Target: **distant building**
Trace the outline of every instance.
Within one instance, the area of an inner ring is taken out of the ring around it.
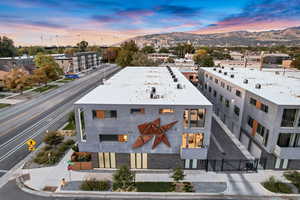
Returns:
[[[207,159],[208,148],[210,143],[210,134],[212,105],[176,68],[164,67],[127,67],[83,97],[75,103],[76,129],[78,133],[79,151],[88,152],[92,152],[92,160],[94,168],[116,168],[125,165],[132,169],[170,169],[175,167],[199,169],[203,166],[201,161]]]
[[[66,55],[62,54],[54,54],[52,55],[61,68],[63,69],[64,73],[76,73],[99,66],[101,62],[101,58],[99,56],[96,52],[78,52],[71,56]]]
[[[273,69],[264,69],[262,70],[250,68],[199,68],[200,87],[202,92],[213,104],[215,113],[250,152],[253,156],[260,159],[260,163],[264,168],[289,169],[300,169],[300,75],[300,71],[293,71]]]
[[[193,59],[180,58],[178,59],[173,60],[176,62],[174,63],[176,67],[192,67],[196,64],[195,63]]]
[[[177,57],[176,55],[169,53],[150,53],[152,54],[148,54],[148,58],[154,60],[154,61],[167,62],[167,61],[169,58],[173,58],[173,59]]]
[[[9,71],[12,69],[17,68],[21,68],[30,73],[33,73],[34,68],[35,70],[34,58],[33,56],[29,56],[23,55],[25,56],[9,57],[0,58],[0,69],[5,71]]]

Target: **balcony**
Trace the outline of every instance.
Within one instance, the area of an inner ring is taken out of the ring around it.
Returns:
[[[180,148],[180,155],[181,159],[206,159],[207,157],[207,148]]]
[[[280,147],[277,145],[276,145],[273,152],[275,152],[273,153],[282,159],[300,159],[300,147]]]

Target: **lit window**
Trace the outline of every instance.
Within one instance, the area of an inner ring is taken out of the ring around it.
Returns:
[[[115,110],[93,110],[93,118],[103,119],[108,118],[117,118],[117,111]]]
[[[174,109],[166,108],[162,109],[159,109],[159,113],[162,114],[166,114],[173,113],[176,111]]]
[[[143,108],[132,108],[131,110],[130,108],[130,113],[133,114],[144,114],[145,113],[145,109]]]
[[[188,110],[185,110],[184,113],[184,128],[191,128],[204,127],[205,119],[205,109],[192,109]]]
[[[126,142],[128,141],[128,135],[126,134],[121,134],[117,135],[116,133],[115,135],[109,134],[103,134],[99,135],[100,142]]]
[[[182,143],[181,147],[184,148],[201,148],[203,147],[203,143],[204,137],[203,133],[186,133],[182,134]]]

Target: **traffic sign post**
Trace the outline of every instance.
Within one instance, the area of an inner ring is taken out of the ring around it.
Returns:
[[[35,145],[36,145],[36,141],[32,139],[29,139],[26,143],[28,146],[28,150],[31,151],[35,151],[36,150]]]

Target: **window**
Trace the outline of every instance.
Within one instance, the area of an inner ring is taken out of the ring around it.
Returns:
[[[213,91],[212,90],[212,89],[209,85],[209,92]]]
[[[230,105],[230,103],[228,99],[227,99],[225,99],[225,105],[228,109]]]
[[[232,87],[229,85],[227,85],[227,89],[230,93],[232,91]]]
[[[80,133],[81,139],[81,141],[86,141],[86,137],[87,137],[85,130],[85,125],[84,116],[84,112],[83,110],[79,108],[77,111],[78,113],[79,123],[80,121],[79,126]]]
[[[224,96],[220,95],[219,99],[222,104],[223,101],[223,97]]]
[[[297,110],[295,109],[284,109],[283,115],[282,118],[281,127],[292,127],[294,126],[294,122],[296,117]]]
[[[104,135],[99,135],[100,142],[126,142],[128,141],[128,135],[126,134],[115,135],[109,134],[102,134]]]
[[[211,76],[208,78],[211,80],[214,78]]]
[[[208,78],[208,74],[205,74],[206,78]]]
[[[252,98],[250,98],[250,104],[256,106],[256,100]]]
[[[213,92],[213,96],[216,97],[217,95],[217,93],[215,89]]]
[[[269,132],[269,130],[260,124],[258,123],[257,129],[256,132],[261,136],[263,140],[263,143],[266,147],[268,138]]]
[[[225,87],[225,83],[223,82],[221,82],[221,87],[224,88]]]
[[[236,106],[234,106],[234,112],[238,117],[240,113],[240,108]]]
[[[260,108],[263,112],[268,113],[268,106],[264,104],[261,104],[261,108]]]
[[[182,134],[182,143],[181,147],[184,148],[201,148],[203,147],[203,143],[204,137],[203,133],[186,133]]]
[[[215,83],[218,84],[218,79],[215,78]]]
[[[131,110],[130,108],[130,113],[133,114],[145,114],[145,109],[143,108],[132,108]]]
[[[278,146],[283,147],[288,147],[290,146],[290,142],[292,134],[290,134],[280,133],[277,143]]]
[[[115,110],[93,110],[93,118],[103,119],[108,118],[117,118],[117,111]]]
[[[236,90],[236,96],[241,97],[241,92],[238,90]]]
[[[164,109],[159,109],[159,113],[162,114],[168,114],[173,113],[176,111],[174,109],[166,108]]]
[[[254,121],[252,117],[248,116],[248,121],[247,121],[249,126],[252,128],[253,127],[253,123]]]
[[[205,109],[191,109],[189,110],[185,110],[184,113],[184,127],[187,128],[200,127],[204,127],[205,119]]]
[[[204,88],[207,89],[207,84],[206,85],[205,83]]]

